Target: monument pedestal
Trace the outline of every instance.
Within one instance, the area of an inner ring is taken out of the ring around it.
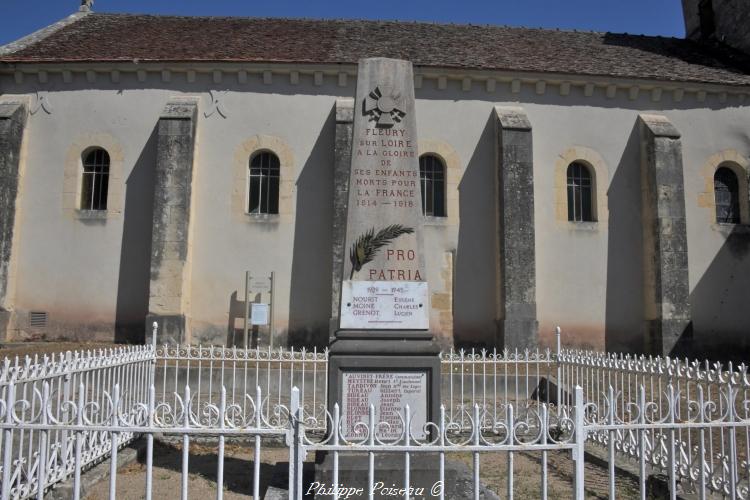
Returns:
[[[399,384],[406,380],[412,387],[411,391],[417,399],[423,395],[426,399],[423,408],[410,406],[414,419],[411,432],[415,432],[415,423],[429,421],[435,422],[439,416],[440,396],[440,348],[434,341],[432,334],[425,332],[395,331],[366,331],[351,330],[337,332],[336,337],[329,349],[328,390],[328,408],[332,415],[334,403],[339,403],[343,419],[346,405],[351,409],[352,399],[359,398],[361,402],[363,396],[354,393],[357,389],[351,386],[361,386],[366,377],[372,378],[373,374],[383,375],[383,381]],[[424,374],[424,378],[407,380],[407,375]],[[375,403],[378,414],[384,406]],[[350,380],[358,375],[358,380]],[[365,413],[363,421],[368,421]]]

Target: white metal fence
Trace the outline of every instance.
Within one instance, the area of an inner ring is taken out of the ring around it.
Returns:
[[[123,404],[129,405],[144,401],[151,381],[153,348],[144,346],[86,351],[12,360],[5,358],[0,373],[0,405],[2,462],[0,468],[2,498],[27,498],[39,490],[39,483],[47,487],[69,477],[82,468],[87,468],[101,461],[112,449],[111,433],[92,428],[80,436],[75,436],[61,424],[75,422],[74,410],[76,404],[94,412],[105,405],[107,394],[112,394],[116,385],[122,388]],[[133,432],[117,433],[116,446],[123,446],[132,440]],[[48,426],[45,431],[25,423],[34,422],[41,425],[43,418]],[[79,454],[79,468],[73,465],[74,446]]]
[[[226,388],[229,405],[239,404],[245,412],[249,403],[246,395],[254,395],[257,387],[261,388],[265,395],[262,403],[264,412],[269,416],[274,408],[289,408],[292,388],[297,387],[300,392],[301,406],[308,422],[316,422],[318,431],[325,431],[325,407],[327,399],[327,351],[284,349],[247,349],[210,346],[161,346],[155,349],[155,384],[159,401],[175,400],[176,396],[187,386],[192,387],[195,407],[218,402],[221,389]]]
[[[404,457],[401,485],[410,485],[410,463],[430,454],[438,457],[437,480],[443,480],[446,456],[471,454],[473,494],[477,499],[483,478],[479,456],[498,453],[506,457],[506,493],[510,499],[514,490],[514,455],[520,452],[537,456],[540,469],[539,498],[546,498],[549,453],[573,452],[572,476],[575,498],[582,498],[584,485],[583,444],[604,449],[609,462],[607,485],[612,499],[617,492],[616,460],[630,460],[638,469],[640,497],[645,499],[648,473],[665,473],[672,498],[681,490],[705,498],[711,494],[733,498],[750,497],[750,383],[744,365],[736,369],[665,358],[624,356],[561,348],[559,341],[555,351],[512,352],[498,351],[447,352],[442,355],[442,408],[439,420],[427,425],[427,439],[403,430],[398,440],[377,437],[381,422],[363,421],[356,436],[344,436],[338,422],[339,415],[326,413],[327,352],[182,346],[170,347],[139,346],[11,361],[5,359],[0,374],[1,499],[39,497],[55,483],[72,478],[78,492],[81,472],[111,456],[110,491],[116,492],[118,450],[136,437],[146,436],[146,499],[152,495],[153,441],[155,435],[175,435],[182,442],[182,498],[186,498],[190,441],[200,435],[218,442],[216,467],[217,499],[222,497],[225,440],[240,437],[252,447],[253,479],[250,492],[259,499],[261,447],[267,438],[285,439],[289,454],[289,498],[300,498],[311,486],[303,482],[302,457],[327,452],[335,462],[358,453],[368,458],[367,473],[374,478],[374,455],[394,453]],[[362,491],[362,495],[377,496],[377,491]]]

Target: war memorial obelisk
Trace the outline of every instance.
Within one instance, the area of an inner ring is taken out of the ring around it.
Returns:
[[[437,418],[440,401],[440,369],[439,350],[429,330],[429,298],[423,250],[423,225],[412,64],[408,61],[380,58],[359,60],[353,123],[353,133],[339,321],[339,327],[330,346],[328,408],[332,412],[334,402],[340,404],[343,434],[354,438],[354,425],[366,421],[369,404],[376,406],[376,422],[387,422],[391,425],[380,427],[378,438],[397,439],[404,429],[400,416],[408,403],[412,415],[411,434],[418,439],[425,437],[424,424]]]

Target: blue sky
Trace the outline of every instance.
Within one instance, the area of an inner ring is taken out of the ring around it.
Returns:
[[[100,12],[122,12],[164,14],[281,17],[389,19],[484,24],[621,32],[682,37],[684,32],[680,0],[425,0],[277,0],[271,1],[235,0],[96,0],[94,10]],[[77,10],[80,0],[0,0],[0,44],[7,43],[67,16]]]

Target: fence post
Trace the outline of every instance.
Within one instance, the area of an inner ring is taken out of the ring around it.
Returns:
[[[146,438],[147,438],[146,459],[145,498],[147,500],[152,500],[153,471],[153,446],[154,436],[152,432],[148,432]],[[154,428],[154,416],[156,403],[155,392],[155,387],[152,381],[149,386],[148,397],[148,408],[147,406],[148,417],[147,424],[150,430]]]
[[[71,368],[72,354],[70,351],[66,351],[65,356],[65,371],[63,387],[63,402],[71,402],[71,377],[72,366]],[[67,430],[63,430],[61,434],[61,452],[62,456],[61,463],[64,464],[70,463],[68,437],[69,433]],[[62,422],[68,423],[69,405],[65,404],[62,410]]]
[[[287,431],[287,438],[289,449],[289,477],[288,482],[290,500],[302,500],[302,464],[301,415],[299,390],[296,386],[292,388],[289,416],[289,428]]]
[[[49,396],[49,382],[42,383],[42,403],[39,409],[42,427],[39,432],[39,460],[36,472],[36,496],[37,500],[44,500],[44,487],[47,482],[47,448],[49,445],[48,438],[49,430],[47,426],[49,419],[47,412],[53,410],[46,408],[50,405]]]
[[[616,495],[615,488],[615,477],[616,473],[615,464],[615,446],[616,432],[613,427],[615,423],[616,401],[616,396],[612,385],[608,385],[608,395],[609,405],[607,415],[607,422],[609,426],[611,426],[608,432],[608,459],[609,465],[608,469],[609,477],[609,496],[610,500],[614,500]]]
[[[119,426],[119,421],[118,408],[120,404],[120,388],[119,383],[115,383],[113,391],[112,402],[112,409],[111,422],[110,424],[112,428],[111,437],[110,467],[109,471],[110,475],[109,490],[109,498],[113,499],[116,498],[116,484],[117,464],[118,440],[119,434],[116,430]]]
[[[557,398],[556,400],[559,414],[559,408],[560,408],[562,404],[561,397],[562,399],[562,368],[560,360],[561,346],[561,328],[557,325],[555,329],[556,339],[556,353],[557,375],[556,388],[557,386]]]
[[[154,351],[155,351],[157,345],[158,325],[158,324],[155,320],[152,324],[152,336],[151,345]]]
[[[40,435],[38,443],[39,454],[37,472],[37,500],[43,500],[46,481],[46,477],[48,461],[47,453],[48,443],[48,437],[49,429],[47,428],[48,420],[48,407],[50,403],[50,390],[49,383],[45,381],[43,384],[42,397],[42,401],[40,407],[40,422],[42,426],[40,430]]]
[[[675,392],[674,386],[670,383],[667,390],[669,399],[668,406],[669,415],[668,422],[673,425],[669,427],[668,434],[668,470],[669,494],[671,500],[676,500],[677,496],[677,489],[676,472],[677,462],[675,446],[675,418],[679,403],[677,396]]]
[[[150,378],[148,386],[155,385],[156,367],[156,352],[157,344],[158,324],[155,320],[152,324],[152,337],[151,346],[152,350],[151,357],[152,355],[151,367],[151,371]]]
[[[14,399],[15,395],[15,385],[12,381],[8,386],[7,393],[7,397],[5,405],[5,420],[6,426],[3,432],[4,436],[3,460],[2,487],[1,496],[2,500],[8,500],[10,497],[11,483],[12,454],[13,442],[13,432],[11,426],[13,421],[12,417],[13,409],[15,403]]]
[[[727,428],[729,435],[729,496],[730,500],[736,500],[738,495],[737,488],[738,479],[737,474],[737,458],[738,460],[737,450],[736,435],[737,427],[733,425]],[[730,377],[727,381],[726,390],[728,423],[735,424],[735,414],[736,410],[735,401],[737,395],[737,391],[732,385]],[[731,363],[730,370],[731,372]]]
[[[575,417],[574,429],[575,447],[572,454],[575,461],[575,498],[578,500],[584,500],[584,456],[586,433],[584,426],[584,406],[583,389],[578,384],[575,388]]]

